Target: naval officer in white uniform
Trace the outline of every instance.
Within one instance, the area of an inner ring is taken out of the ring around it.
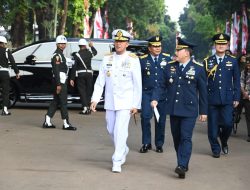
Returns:
[[[140,63],[138,57],[134,54],[126,50],[129,44],[129,40],[131,39],[131,35],[127,32],[117,28],[112,34],[114,41],[115,52],[105,56],[99,69],[99,75],[94,86],[94,90],[91,101],[91,110],[95,113],[97,103],[99,102],[105,86],[105,103],[104,107],[106,110],[106,117],[107,129],[113,141],[115,150],[112,159],[113,163],[112,172],[119,173],[121,172],[121,167],[125,162],[129,149],[127,145],[128,129],[130,117],[139,111],[141,104],[142,89],[141,72]]]

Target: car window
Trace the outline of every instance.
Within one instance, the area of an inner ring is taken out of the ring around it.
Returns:
[[[97,51],[97,55],[93,57],[93,59],[98,60],[102,60],[105,55],[111,52],[113,45],[112,43],[105,43],[97,42],[93,42],[93,44],[95,48]]]
[[[56,49],[56,43],[54,42],[48,42],[46,43],[42,43],[40,47],[33,53],[34,57],[35,55],[37,59],[37,62],[48,62],[49,60],[49,63],[53,54]]]
[[[39,47],[40,44],[34,44],[36,45],[29,46],[19,50],[15,52],[13,52],[13,56],[16,62],[19,63],[24,63],[24,60],[25,62],[27,56],[33,54],[35,50]]]
[[[79,50],[78,42],[68,42],[64,51],[64,55],[68,58],[72,58],[72,53],[80,51]]]

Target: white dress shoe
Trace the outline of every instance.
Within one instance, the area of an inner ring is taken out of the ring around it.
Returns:
[[[112,168],[112,172],[115,173],[121,173],[121,166],[113,166]]]

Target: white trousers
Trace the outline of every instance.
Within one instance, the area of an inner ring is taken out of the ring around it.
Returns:
[[[128,133],[128,129],[130,118],[130,110],[119,110],[115,111],[111,110],[106,110],[106,115],[107,129],[113,141],[115,150],[112,157],[113,165],[117,166],[121,166],[123,160],[127,153],[126,151],[128,150],[127,143]]]

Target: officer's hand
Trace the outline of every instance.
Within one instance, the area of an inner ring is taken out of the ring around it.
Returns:
[[[240,101],[233,101],[233,107],[236,108],[238,106],[239,102]]]
[[[248,97],[248,92],[245,91],[241,94],[243,94],[243,99],[248,99],[249,95]]]
[[[199,117],[199,121],[205,122],[207,119],[207,115],[200,115]]]
[[[96,110],[97,102],[91,102],[91,103],[90,107],[91,111],[96,112]]]
[[[91,41],[89,41],[89,47],[93,47],[93,42]]]
[[[136,108],[132,108],[130,111],[131,115],[136,115],[134,114],[138,113],[138,109]]]
[[[73,88],[74,86],[74,80],[70,80],[70,84]]]
[[[20,78],[20,74],[18,74],[20,73],[16,74],[16,79],[19,79]]]
[[[56,90],[56,94],[60,94],[61,90],[61,85],[57,85]]]
[[[154,108],[158,105],[158,102],[156,100],[152,100],[154,101],[151,101],[151,107]]]

